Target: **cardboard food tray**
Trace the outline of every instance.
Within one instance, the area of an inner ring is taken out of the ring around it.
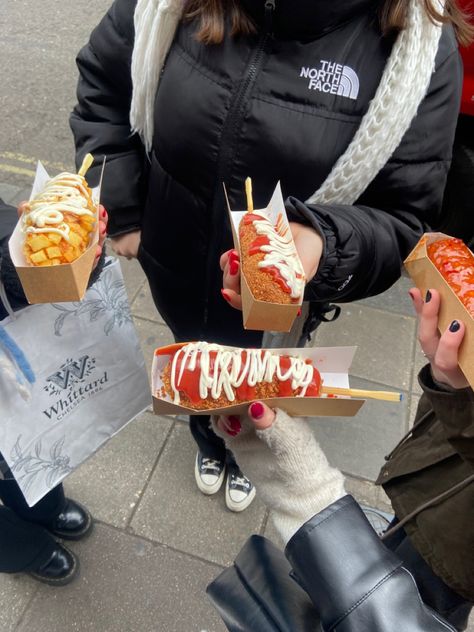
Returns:
[[[98,207],[100,199],[100,190],[105,163],[104,159],[99,186],[92,189],[93,199],[97,206],[96,226],[90,244],[83,254],[73,262],[52,266],[36,266],[28,265],[23,251],[24,240],[25,236],[21,229],[21,221],[18,222],[9,240],[9,248],[11,259],[14,264],[27,299],[30,304],[80,301],[85,294],[95,258],[99,236],[98,217]],[[50,177],[41,162],[38,162],[35,178],[30,199],[43,189]]]
[[[464,305],[428,256],[427,246],[434,242],[451,237],[442,233],[425,233],[413,250],[404,262],[405,268],[418,289],[425,295],[428,289],[435,289],[440,293],[441,301],[438,323],[440,332],[444,332],[455,319],[461,321],[465,324],[465,335],[459,351],[459,365],[466,377],[470,385],[474,388],[474,319],[469,313]]]
[[[329,347],[325,348],[270,349],[272,353],[284,355],[293,355],[311,359],[313,364],[320,372],[324,385],[345,388],[349,388],[349,381],[348,372],[357,347]],[[346,397],[323,397],[290,397],[270,398],[262,400],[270,406],[281,408],[291,415],[298,416],[354,416],[366,400]],[[195,415],[242,414],[246,412],[251,401],[235,405],[231,404],[225,407],[198,411],[175,403],[170,397],[162,398],[160,394],[163,383],[161,377],[164,368],[168,362],[170,355],[157,355],[156,349],[153,361],[151,377],[154,413],[158,415]]]
[[[289,332],[302,305],[303,295],[298,303],[286,304],[273,303],[256,299],[253,295],[243,273],[241,273],[241,289],[243,320],[244,329],[266,331]],[[275,225],[278,217],[281,213],[284,224],[288,225],[288,221],[280,185],[278,182],[268,206],[264,209],[254,209],[265,212]],[[241,257],[239,234],[240,221],[247,211],[232,211],[229,202],[226,190],[224,185],[224,190],[229,214],[235,248]]]

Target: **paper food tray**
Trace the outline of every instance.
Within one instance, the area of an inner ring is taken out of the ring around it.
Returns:
[[[463,322],[465,326],[465,335],[459,351],[459,365],[466,377],[470,385],[474,388],[474,319],[454,291],[428,256],[427,246],[434,242],[451,237],[442,233],[425,233],[405,261],[404,265],[414,283],[424,296],[428,289],[435,289],[440,293],[441,301],[438,322],[439,332],[444,332],[455,319]]]
[[[251,330],[268,331],[289,332],[302,305],[303,294],[298,303],[286,304],[273,303],[256,299],[253,295],[243,273],[241,273],[241,289],[243,320],[244,328]],[[275,225],[280,214],[282,217],[283,223],[289,227],[280,184],[278,182],[268,206],[264,209],[254,209],[265,212]],[[239,226],[241,220],[247,211],[232,211],[229,202],[226,190],[224,185],[224,190],[233,234],[234,246],[240,255]]]
[[[328,347],[326,348],[310,348],[270,349],[272,353],[283,355],[294,355],[311,359],[313,365],[321,374],[324,386],[349,388],[349,379],[348,372],[357,347]],[[320,397],[288,397],[272,398],[260,400],[272,407],[278,407],[295,416],[354,416],[366,400],[343,397],[328,397],[324,395]],[[153,408],[156,415],[195,415],[242,414],[246,412],[250,403],[232,404],[218,409],[204,410],[199,411],[174,403],[170,397],[161,397],[161,389],[163,385],[161,376],[164,368],[168,362],[170,355],[157,355],[158,349],[155,353],[152,366],[152,380]],[[231,349],[236,347],[226,347]]]
[[[83,254],[73,262],[54,266],[34,266],[27,264],[23,249],[25,236],[21,229],[21,223],[19,220],[9,240],[9,248],[11,259],[14,264],[27,299],[30,304],[80,301],[83,297],[87,288],[94,261],[99,238],[98,211],[102,179],[105,163],[104,159],[99,186],[92,189],[93,199],[97,206],[96,226],[90,244]],[[38,162],[35,178],[30,199],[43,189],[50,177],[42,163]]]

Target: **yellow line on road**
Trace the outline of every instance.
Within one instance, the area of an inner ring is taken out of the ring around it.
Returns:
[[[29,177],[34,177],[35,175],[35,171],[33,170],[23,168],[5,164],[0,164],[0,170],[21,175],[26,175]]]
[[[36,158],[27,156],[23,154],[14,152],[4,151],[6,152],[0,152],[0,159],[13,160],[13,161],[35,165],[38,161]],[[61,171],[67,171],[68,167],[61,163],[53,162],[46,160],[40,160],[46,166],[52,167]]]

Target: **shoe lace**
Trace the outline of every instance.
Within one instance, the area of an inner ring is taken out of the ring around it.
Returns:
[[[221,462],[215,459],[204,457],[201,462],[201,470],[210,470],[219,471],[223,468]]]
[[[243,475],[233,474],[232,473],[231,476],[230,485],[233,487],[240,487],[247,490],[251,488],[251,483],[249,479]]]

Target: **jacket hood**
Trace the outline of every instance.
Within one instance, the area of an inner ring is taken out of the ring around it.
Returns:
[[[380,0],[274,0],[275,8],[273,15],[273,31],[278,36],[292,38],[315,38],[337,28],[356,16],[364,13],[375,15],[377,9],[380,4]],[[241,4],[258,26],[263,26],[266,0],[240,0]]]

